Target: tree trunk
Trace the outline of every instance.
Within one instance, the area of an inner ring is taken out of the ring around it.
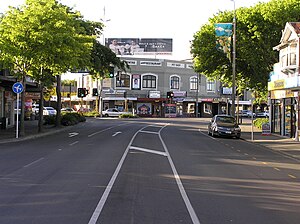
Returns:
[[[57,127],[61,126],[61,76],[59,75],[56,76],[57,82],[56,92],[57,96],[57,110],[56,121],[55,126],[57,126]]]

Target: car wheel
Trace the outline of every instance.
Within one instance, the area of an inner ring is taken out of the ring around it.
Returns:
[[[107,114],[103,115],[106,117],[109,117],[109,115]]]

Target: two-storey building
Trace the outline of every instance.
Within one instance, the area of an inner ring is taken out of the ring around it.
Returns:
[[[270,117],[271,119],[271,132],[294,138],[298,141],[299,113],[299,100],[300,82],[299,78],[300,54],[300,41],[299,37],[300,33],[300,22],[287,22],[284,30],[279,45],[275,46],[273,49],[279,51],[279,63],[275,64],[273,72],[270,75],[270,79],[268,83],[268,88],[270,97],[271,111]]]

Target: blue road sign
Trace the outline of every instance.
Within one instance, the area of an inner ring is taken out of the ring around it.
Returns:
[[[14,93],[21,93],[22,92],[24,88],[22,83],[18,82],[16,84],[15,82],[12,88]]]

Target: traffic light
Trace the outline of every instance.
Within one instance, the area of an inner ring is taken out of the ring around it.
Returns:
[[[98,96],[98,89],[97,88],[93,88],[92,93],[93,96]]]
[[[115,67],[111,66],[109,68],[109,78],[114,78],[114,68]]]
[[[79,98],[85,97],[87,92],[86,89],[87,88],[78,88],[77,95]]]
[[[169,99],[174,97],[174,93],[172,91],[168,91],[170,92],[167,92],[167,98]]]

